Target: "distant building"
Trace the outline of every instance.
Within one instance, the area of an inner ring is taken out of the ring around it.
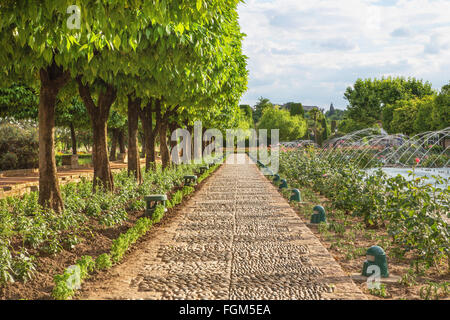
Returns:
[[[308,112],[315,108],[320,109],[318,106],[307,106],[303,105],[303,109],[307,112]]]
[[[308,112],[315,108],[316,108],[322,111],[323,113],[323,109],[318,107],[319,106],[308,106],[302,105],[305,112]],[[279,104],[274,103],[273,105],[277,105],[281,107],[283,109],[288,109],[289,111],[289,104],[291,103]]]

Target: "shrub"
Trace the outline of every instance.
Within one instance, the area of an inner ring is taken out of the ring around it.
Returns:
[[[9,152],[5,154],[0,158],[0,167],[4,170],[11,170],[17,168],[18,164],[18,158],[16,154],[14,153]]]
[[[17,124],[2,124],[0,127],[0,170],[23,169],[38,168],[38,149],[39,145],[38,140],[37,129],[30,126],[21,126]]]

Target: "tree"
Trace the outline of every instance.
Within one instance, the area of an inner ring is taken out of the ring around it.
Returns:
[[[236,65],[240,65],[242,59],[232,54],[235,39],[230,37],[237,22],[236,8],[238,0],[161,1],[95,0],[84,0],[79,17],[80,27],[71,29],[67,21],[67,9],[72,3],[68,0],[45,0],[38,3],[34,1],[24,2],[19,13],[14,1],[2,2],[0,13],[0,32],[2,33],[0,59],[3,63],[0,70],[0,74],[5,83],[18,80],[32,86],[39,78],[40,96],[39,104],[40,168],[40,184],[39,203],[58,211],[64,209],[56,173],[54,142],[55,108],[58,93],[75,78],[80,95],[89,113],[93,127],[94,143],[94,167],[95,185],[100,182],[107,190],[113,187],[107,155],[106,126],[110,110],[116,98],[122,100],[136,90],[136,98],[144,98],[169,96],[169,108],[177,104],[172,98],[183,94],[173,89],[183,87],[183,92],[190,92],[196,86],[196,97],[202,92],[205,96],[212,87],[229,87],[229,91],[235,101],[238,91],[233,89],[233,83],[226,80]],[[189,60],[180,44],[204,58],[201,63],[192,63],[189,68],[184,69],[176,62]],[[147,64],[147,80],[153,80],[144,83],[132,82],[124,91],[122,86],[141,72],[141,66]],[[154,52],[145,59],[130,61],[133,56],[141,59],[143,55],[133,55],[138,50],[145,50],[144,44]],[[173,75],[190,83],[190,86],[174,85],[174,78],[166,75]],[[154,46],[158,40],[172,35],[177,41],[161,41],[160,45]],[[187,73],[193,74],[197,81],[193,82]],[[182,35],[196,29],[197,34]],[[212,94],[218,94],[219,90],[211,90]],[[204,32],[211,25],[210,33]],[[212,85],[205,85],[210,78]],[[216,33],[223,38],[212,37]],[[247,73],[241,74],[241,78],[245,78]],[[225,58],[232,55],[233,60]]]
[[[349,101],[347,117],[358,123],[357,127],[372,127],[378,121],[382,120],[382,112],[386,105],[392,104],[399,100],[411,99],[415,97],[420,98],[434,93],[430,83],[412,78],[406,79],[402,77],[395,78],[389,77],[380,79],[358,79],[355,83],[353,87],[348,87],[344,95],[345,99]],[[385,115],[389,118],[389,114]],[[386,125],[383,122],[383,127]]]
[[[435,96],[427,96],[421,99],[415,99],[415,103],[416,105],[417,111],[414,122],[414,133],[420,133],[434,130],[432,115],[435,104],[436,98]]]
[[[279,129],[279,139],[282,141],[291,141],[299,139],[305,135],[307,129],[307,125],[305,120],[298,116],[291,116],[288,110],[281,110],[277,108],[269,107],[271,108],[265,108],[261,119],[258,125],[258,129],[268,129],[268,138],[271,138],[270,130],[275,129]]]
[[[159,134],[161,158],[164,169],[170,165],[170,156],[167,131],[173,129],[178,125],[183,125],[186,121],[190,123],[197,117],[202,118],[207,118],[216,111],[231,106],[238,107],[237,103],[245,90],[247,81],[246,58],[242,53],[241,46],[243,35],[240,31],[235,4],[231,2],[230,6],[224,7],[221,15],[216,17],[210,22],[179,34],[175,31],[165,35],[161,42],[154,43],[141,53],[143,58],[150,57],[152,64],[156,66],[154,70],[144,70],[144,79],[148,79],[145,83],[151,88],[150,93],[148,88],[136,88],[136,95],[153,102],[144,104],[147,116],[144,129],[151,140],[155,136],[152,132],[157,129]],[[153,121],[149,121],[153,114],[156,120],[155,129],[151,128]],[[196,112],[199,108],[203,108],[201,116]],[[163,51],[165,60],[159,61]],[[142,84],[142,72],[138,81]],[[174,44],[168,47],[167,43]],[[158,71],[162,69],[164,73]]]
[[[110,161],[114,161],[118,158],[116,156],[117,146],[119,146],[120,153],[125,153],[125,146],[124,131],[127,124],[127,118],[117,109],[113,108],[110,114],[108,121],[108,131],[111,132],[111,140],[110,157]]]
[[[0,42],[3,49],[0,53],[1,68],[0,74],[4,83],[16,79],[33,86],[40,86],[39,101],[39,203],[56,211],[63,211],[63,204],[56,172],[56,166],[54,142],[55,107],[59,91],[81,70],[90,69],[90,75],[95,76],[97,71],[89,64],[95,53],[106,48],[112,49],[112,44],[117,47],[118,39],[121,35],[131,39],[124,44],[129,47],[142,22],[136,18],[137,8],[161,19],[165,18],[154,5],[144,1],[135,1],[135,6],[131,7],[127,1],[119,1],[95,0],[83,1],[80,29],[70,29],[68,22],[67,8],[74,3],[70,1],[45,0],[38,3],[34,1],[21,2],[21,10],[17,11],[17,3],[13,1],[2,2],[0,13],[0,31],[2,35]],[[185,13],[180,12],[180,16],[186,17]],[[167,6],[160,2],[159,6]]]
[[[323,131],[322,134],[322,141],[326,141],[330,135],[331,133],[330,126],[329,128],[328,122],[325,116],[322,113],[321,120],[321,126]]]
[[[390,125],[390,129],[395,133],[402,133],[408,135],[415,133],[414,126],[416,116],[418,108],[416,100],[401,100],[396,103],[399,107],[394,109],[392,121]]]
[[[13,118],[16,120],[30,119],[37,120],[38,116],[38,112],[39,94],[33,89],[24,85],[17,84],[13,84],[7,88],[0,88],[0,117],[5,118]]]
[[[77,156],[77,144],[76,129],[85,129],[89,127],[89,117],[87,113],[86,109],[82,102],[77,98],[72,98],[71,102],[67,104],[60,102],[56,106],[57,112],[55,122],[56,126],[69,127],[71,135],[71,140],[72,154]]]
[[[270,100],[266,98],[260,97],[257,104],[255,105],[255,109],[253,113],[253,118],[256,124],[257,123],[260,121],[264,110],[269,107],[273,107],[273,105],[270,101]]]
[[[337,128],[337,120],[332,120],[331,123],[331,133],[333,136],[336,132]]]
[[[303,119],[304,115],[304,111],[303,107],[301,103],[297,103],[291,102],[287,104],[287,106],[290,112],[291,116],[295,116],[298,115],[302,117]]]
[[[91,86],[82,83],[82,78],[78,76],[77,81],[80,95],[89,114],[93,131],[93,142],[94,140],[93,151],[94,181],[93,186],[94,190],[98,187],[112,191],[114,187],[113,179],[108,157],[107,142],[107,123],[112,105],[115,101],[117,97],[117,89],[111,85],[103,83],[98,84],[100,87],[97,101],[94,101],[91,91]]]
[[[367,128],[364,124],[360,123],[355,121],[350,118],[344,118],[339,124],[338,128],[338,132],[342,134],[345,134],[360,130]]]
[[[439,130],[444,129],[450,127],[450,83],[443,86],[440,92],[437,96],[435,102],[432,113],[432,120],[434,130]]]

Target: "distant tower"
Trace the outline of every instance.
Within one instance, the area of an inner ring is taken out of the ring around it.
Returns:
[[[335,114],[335,109],[333,104],[332,102],[330,106],[330,110],[329,114],[330,116],[334,114]]]

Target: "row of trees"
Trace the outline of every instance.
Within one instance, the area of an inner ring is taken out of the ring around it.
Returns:
[[[73,1],[44,0],[38,3],[31,1],[24,2],[19,12],[14,1],[7,1],[0,6],[0,30],[1,34],[0,71],[2,86],[8,88],[15,82],[30,88],[39,94],[38,110],[39,128],[39,203],[58,211],[64,210],[56,172],[54,131],[58,105],[79,107],[88,114],[93,137],[94,188],[115,189],[108,158],[107,141],[108,121],[113,110],[126,117],[128,129],[128,170],[139,182],[141,178],[139,160],[138,135],[139,119],[143,127],[148,171],[155,162],[155,140],[158,135],[163,167],[171,165],[167,131],[180,125],[192,129],[193,121],[202,119],[205,127],[222,128],[235,119],[238,109],[237,104],[247,85],[246,57],[242,54],[241,45],[243,35],[240,31],[236,6],[240,0],[157,1],[97,0],[75,1],[79,8],[79,28],[71,29],[66,12]]]
[[[400,100],[386,106],[383,110],[382,118],[383,128],[390,133],[402,133],[410,135],[424,132],[444,129],[450,126],[450,84],[443,87],[439,94],[430,95],[419,98]]]
[[[301,103],[289,102],[282,106],[273,105],[269,99],[261,97],[253,110],[253,118],[258,129],[280,129],[280,141],[292,141],[302,139],[309,139],[313,140],[321,146],[323,142],[328,139],[331,134],[332,130],[336,129],[337,122],[335,120],[330,127],[327,117],[321,109],[315,107],[306,112]]]
[[[380,122],[385,130],[389,133],[395,133],[414,134],[434,130],[443,129],[450,126],[450,84],[446,85],[438,92],[432,89],[431,83],[413,78],[393,77],[378,79],[358,79],[352,87],[346,88],[345,97],[349,103],[343,123],[339,127],[342,132],[349,132],[373,126]]]

